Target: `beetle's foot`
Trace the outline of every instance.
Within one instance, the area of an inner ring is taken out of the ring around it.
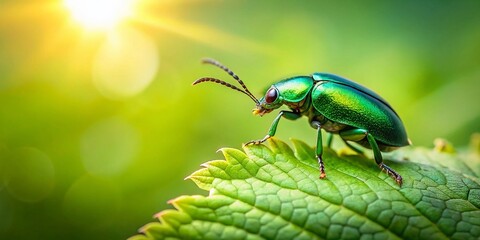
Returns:
[[[403,180],[401,176],[401,175],[394,171],[394,170],[383,163],[380,163],[379,166],[382,170],[383,172],[383,170],[396,181],[399,186],[402,186]]]
[[[264,143],[267,139],[271,138],[271,136],[267,134],[263,139],[259,140],[253,140],[248,142],[244,144],[244,146],[248,145],[253,144],[255,145]]]
[[[324,164],[321,156],[317,156],[317,159],[319,164],[320,176],[319,178],[322,179],[326,178],[326,176]]]

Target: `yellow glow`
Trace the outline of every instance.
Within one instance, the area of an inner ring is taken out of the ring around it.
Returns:
[[[71,13],[72,17],[87,28],[94,29],[107,29],[112,28],[130,16],[133,11],[133,0],[65,0],[65,5]]]
[[[147,35],[133,28],[122,27],[108,33],[105,42],[101,45],[93,62],[92,75],[94,83],[98,90],[106,97],[113,99],[119,99],[134,96],[140,93],[148,87],[154,79],[159,67],[159,58],[157,46],[153,40]]]

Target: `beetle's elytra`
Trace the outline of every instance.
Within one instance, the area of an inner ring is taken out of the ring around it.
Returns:
[[[257,99],[248,89],[244,83],[239,77],[226,67],[213,59],[203,59],[204,63],[215,65],[225,71],[239,83],[243,89],[239,88],[219,79],[207,77],[196,80],[193,85],[203,82],[214,82],[241,92],[250,97],[255,102],[256,106],[252,113],[261,116],[285,105],[291,110],[281,110],[273,122],[267,134],[263,139],[251,141],[245,144],[259,144],[274,136],[280,119],[284,117],[291,120],[295,120],[303,116],[307,117],[311,126],[317,130],[316,156],[319,162],[320,178],[326,177],[322,154],[322,145],[321,128],[330,133],[328,144],[330,146],[332,134],[338,134],[347,146],[361,154],[361,150],[353,146],[348,142],[355,142],[365,147],[372,149],[376,163],[401,186],[402,178],[397,172],[383,163],[381,151],[387,152],[410,144],[403,124],[395,110],[381,97],[369,89],[347,79],[329,73],[315,73],[310,76],[297,76],[274,83],[267,91],[264,97]]]

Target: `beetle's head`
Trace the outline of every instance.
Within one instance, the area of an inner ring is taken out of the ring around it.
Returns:
[[[253,112],[255,115],[259,115],[261,116],[272,111],[273,110],[278,108],[285,104],[287,106],[292,109],[296,109],[300,107],[313,87],[313,79],[309,76],[298,76],[296,77],[288,78],[275,83],[266,91],[265,96],[260,99],[259,102]]]
[[[262,97],[256,107],[253,111],[253,114],[263,116],[263,115],[272,111],[275,109],[279,108],[282,104],[279,95],[280,95],[278,90],[275,86],[271,86],[267,91],[264,97]]]

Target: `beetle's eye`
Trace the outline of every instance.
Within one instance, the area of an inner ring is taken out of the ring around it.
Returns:
[[[272,103],[277,99],[278,95],[277,91],[274,87],[270,88],[267,92],[265,96],[265,99],[266,103]]]

